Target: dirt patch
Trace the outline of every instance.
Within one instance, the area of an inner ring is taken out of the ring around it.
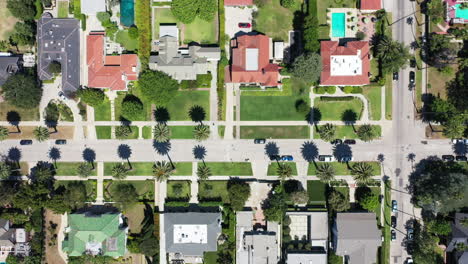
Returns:
[[[446,139],[448,138],[443,135],[443,126],[438,125],[434,125],[430,126],[428,124],[425,129],[425,134],[426,138],[433,139]]]
[[[51,210],[45,210],[45,222],[46,232],[45,249],[46,263],[51,264],[65,264],[67,263],[60,257],[58,247],[61,246],[57,240],[57,236],[60,229],[61,219],[62,216],[58,214],[54,214]]]
[[[127,211],[125,215],[126,216],[128,220],[129,232],[132,233],[140,233],[141,231],[141,224],[144,218],[144,213],[145,205],[143,204],[137,204]]]
[[[0,31],[0,40],[8,40],[14,26],[19,20],[13,16],[7,8],[7,1],[5,0],[1,0],[0,3],[0,26],[1,24]]]
[[[429,78],[428,83],[430,88],[428,88],[428,93],[430,93],[437,97],[444,99],[446,98],[446,92],[447,83],[454,79],[456,73],[458,69],[457,65],[452,65],[450,66],[452,69],[453,73],[449,75],[445,75],[434,68],[429,68],[428,76]]]
[[[11,126],[8,129],[10,133],[8,139],[34,139],[34,135],[33,132],[36,127],[34,126],[20,126],[20,129],[21,133],[18,133],[17,127]],[[56,131],[52,128],[49,129],[50,133],[50,139],[73,139],[74,133],[74,127],[72,126],[58,126],[57,129],[57,133],[54,132]]]

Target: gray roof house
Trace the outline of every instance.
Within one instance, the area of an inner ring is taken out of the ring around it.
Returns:
[[[95,15],[99,12],[106,12],[106,0],[81,0],[81,13],[87,15]]]
[[[169,258],[174,260],[179,259],[183,259],[188,263],[198,262],[194,259],[199,259],[203,256],[204,252],[210,252],[217,251],[217,243],[218,237],[221,233],[221,226],[222,218],[221,213],[211,213],[190,212],[186,213],[164,213],[164,232],[166,247],[166,252],[168,252],[170,256]]]
[[[249,211],[242,212],[237,212],[236,217],[236,264],[266,264],[277,263],[280,259],[279,250],[279,225],[274,222],[268,222],[266,227],[258,228],[254,228],[253,212]]]
[[[456,249],[460,245],[464,244],[465,247],[468,246],[468,213],[456,213],[454,222],[451,225],[452,230],[451,235],[451,239],[446,250],[448,252],[453,252],[453,258],[457,260],[461,264],[468,263],[468,251],[460,251]]]
[[[4,84],[8,77],[14,74],[19,71],[20,67],[19,63],[20,61],[20,57],[12,56],[0,56],[0,86]]]
[[[203,47],[195,45],[188,46],[188,49],[183,49],[179,48],[178,41],[176,37],[166,35],[160,38],[159,51],[159,55],[150,57],[149,65],[150,69],[161,71],[166,73],[179,82],[183,80],[196,80],[196,74],[206,74],[209,70],[209,65],[211,61],[220,61],[220,47]]]
[[[4,219],[0,219],[0,261],[5,261],[1,258],[6,258],[10,254],[25,256],[28,256],[30,252],[30,247],[27,241],[27,234],[24,228],[11,228],[9,220]]]
[[[378,248],[381,244],[381,231],[377,228],[376,213],[337,213],[333,230],[334,239],[333,240],[336,254],[342,256],[347,259],[349,264],[369,264],[376,263],[377,251]]]
[[[48,71],[49,64],[53,61],[61,62],[62,72],[62,89],[65,94],[72,94],[79,88],[80,82],[80,44],[79,21],[75,19],[61,18],[53,18],[50,13],[44,13],[37,23],[38,66],[38,75],[40,80],[50,80],[54,76]]]

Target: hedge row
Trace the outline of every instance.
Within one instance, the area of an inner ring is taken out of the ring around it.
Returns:
[[[138,44],[138,55],[141,61],[142,69],[146,69],[148,66],[151,49],[151,0],[139,0],[135,2],[136,8],[135,12],[136,16],[136,25],[139,31]]]
[[[185,80],[181,81],[180,86],[181,89],[186,89],[205,88],[210,88],[211,84],[212,77],[211,73],[207,73],[209,74],[198,74],[196,80]]]
[[[362,87],[360,86],[346,86],[342,88],[341,88],[343,92],[348,94],[352,93],[350,94],[355,94],[362,93],[363,91]]]
[[[325,96],[321,96],[320,99],[322,101],[351,101],[356,97],[350,96],[337,97]]]
[[[86,16],[85,14],[81,14],[81,0],[74,0],[73,3],[73,10],[74,18],[81,20],[81,26],[83,31],[87,30],[86,29]]]
[[[218,109],[217,116],[218,120],[225,120],[226,104],[226,98],[224,84],[224,72],[225,68],[229,63],[225,53],[225,44],[228,39],[225,32],[225,19],[224,0],[218,0],[218,23],[219,21],[218,28],[219,32],[218,39],[219,43],[218,43],[221,50],[221,59],[218,63],[217,76],[217,81]]]
[[[314,93],[317,94],[326,94],[324,93],[333,94],[336,92],[336,87],[334,86],[317,86],[319,87],[314,87]]]

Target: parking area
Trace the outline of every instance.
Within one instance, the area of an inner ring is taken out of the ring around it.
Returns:
[[[225,8],[225,31],[228,36],[232,38],[239,32],[252,32],[252,13],[255,9],[247,7],[243,8],[227,6]],[[241,28],[239,27],[239,23],[249,23],[251,27]]]

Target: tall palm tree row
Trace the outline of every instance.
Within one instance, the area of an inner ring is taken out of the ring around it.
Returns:
[[[319,165],[316,170],[317,177],[322,181],[325,182],[329,182],[335,179],[335,170],[333,166],[330,165],[332,164],[326,163]]]
[[[195,127],[193,132],[195,140],[202,141],[208,139],[210,135],[210,130],[209,126],[201,124]]]
[[[286,180],[288,178],[292,177],[293,170],[291,166],[289,164],[283,163],[279,163],[277,168],[277,172],[280,179],[282,181]]]
[[[198,166],[197,171],[197,175],[201,181],[207,180],[210,176],[212,176],[211,168],[205,165],[206,164],[201,164],[203,165]]]
[[[335,139],[336,135],[336,126],[330,123],[326,123],[325,125],[321,126],[318,132],[322,140],[323,139],[325,141],[331,141]]]
[[[359,183],[365,184],[370,182],[372,180],[373,172],[373,168],[371,164],[364,162],[358,162],[352,166],[351,171],[353,175],[354,180]]]
[[[357,131],[357,134],[359,138],[360,139],[367,142],[372,140],[376,137],[375,132],[373,126],[369,124],[364,124],[359,127]]]
[[[50,135],[50,134],[49,130],[45,127],[39,126],[34,129],[33,133],[36,139],[40,142],[44,141],[49,139]]]
[[[171,136],[171,131],[169,127],[165,124],[163,123],[159,123],[154,127],[153,132],[153,136],[155,141],[161,143],[169,141],[169,140]]]
[[[119,163],[120,164],[115,164],[112,169],[112,176],[117,179],[125,179],[128,175],[128,171],[129,171],[127,167],[123,164]]]
[[[167,180],[171,175],[174,171],[174,170],[173,166],[169,163],[165,161],[157,161],[153,166],[153,174],[156,179],[160,182]]]

